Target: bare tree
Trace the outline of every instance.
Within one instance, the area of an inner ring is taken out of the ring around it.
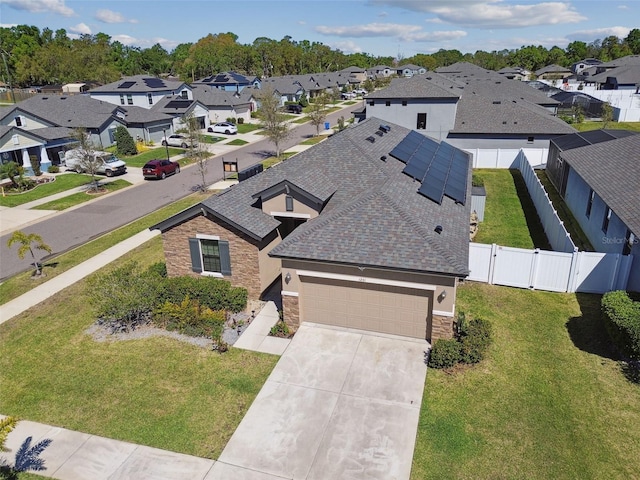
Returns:
[[[326,118],[327,113],[326,108],[327,96],[323,94],[315,97],[314,102],[309,104],[307,115],[310,120],[310,123],[316,127],[316,136],[318,136],[320,132],[320,126],[322,125]]]
[[[258,97],[260,103],[260,107],[257,113],[262,122],[267,137],[273,142],[276,149],[276,157],[280,159],[280,145],[290,136],[291,132],[286,121],[286,116],[280,111],[280,103],[274,91],[271,87],[264,87]]]
[[[610,104],[605,102],[602,106],[602,112],[601,116],[602,124],[602,129],[606,129],[608,125],[613,119],[613,110]]]
[[[97,192],[100,189],[96,175],[103,162],[101,158],[97,157],[96,152],[96,148],[89,135],[83,128],[76,128],[73,133],[73,137],[77,140],[78,144],[76,149],[78,156],[78,171],[85,172],[92,176],[93,190]]]
[[[190,148],[190,156],[195,159],[200,177],[200,184],[196,186],[202,192],[206,191],[208,185],[206,181],[207,163],[210,157],[210,153],[206,150],[203,136],[200,131],[200,126],[198,120],[194,115],[192,111],[190,113],[181,118],[181,123],[185,126],[180,131],[186,134],[189,140]]]

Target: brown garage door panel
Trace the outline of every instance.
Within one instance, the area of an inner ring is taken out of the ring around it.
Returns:
[[[422,339],[426,338],[427,324],[430,308],[431,291],[401,287],[327,279],[311,278],[303,278],[300,298],[301,320],[311,322],[413,337]]]

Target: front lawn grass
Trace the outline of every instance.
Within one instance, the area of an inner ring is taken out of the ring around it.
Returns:
[[[75,206],[93,199],[105,194],[113,192],[131,185],[131,183],[123,179],[119,179],[112,182],[101,184],[101,188],[105,191],[98,194],[91,194],[87,192],[79,192],[35,207],[32,209],[47,210],[56,210],[60,211]]]
[[[210,144],[214,144],[224,140],[227,138],[225,137],[220,137],[208,135],[204,134],[200,136],[199,140],[204,143]]]
[[[61,174],[56,176],[55,181],[40,185],[33,189],[23,193],[15,194],[6,194],[6,196],[0,196],[0,206],[9,207],[14,207],[58,193],[63,192],[81,186],[88,184],[92,181],[92,177],[89,175],[70,173],[68,174]]]
[[[608,122],[606,129],[622,129],[640,132],[640,122]],[[584,121],[586,122],[572,124],[571,126],[575,128],[579,131],[587,131],[601,129],[603,128],[603,123],[599,121]]]
[[[48,258],[43,262],[44,266],[43,271],[47,276],[38,280],[31,279],[31,270],[15,275],[0,284],[0,305],[5,303],[27,292],[36,286],[62,273],[118,243],[183,210],[209,197],[209,193],[194,193],[133,222],[100,237],[79,247],[57,256]],[[25,265],[29,262],[25,259]]]
[[[247,133],[264,128],[261,124],[249,123],[241,123],[243,124],[238,124],[236,125],[238,129],[238,133],[243,134]]]
[[[317,136],[309,138],[308,139],[301,142],[300,145],[314,145],[326,139],[328,137],[325,135],[321,136]]]
[[[120,157],[128,166],[142,168],[149,160],[156,159],[165,159],[167,155],[166,147],[162,146],[131,156],[124,156]],[[169,147],[169,156],[171,157],[185,153],[184,149],[172,147]]]
[[[481,317],[492,321],[494,340],[486,360],[476,366],[451,372],[429,369],[427,373],[411,479],[624,479],[637,478],[640,471],[640,386],[628,381],[608,347],[607,336],[599,317],[599,295],[563,294],[468,283],[458,289],[457,308],[472,317]]]
[[[226,145],[230,145],[239,146],[247,144],[248,142],[244,140],[237,138],[235,139],[230,141],[225,144]]]
[[[473,169],[474,176],[483,179],[486,192],[486,202],[484,216],[484,221],[479,223],[478,232],[475,238],[475,243],[495,244],[505,246],[528,249],[535,248],[550,249],[549,245],[541,225],[534,206],[529,196],[520,172],[516,170],[498,169]]]
[[[82,280],[48,300],[0,326],[0,383],[2,387],[0,411],[4,414],[87,433],[213,459],[218,457],[277,361],[279,357],[237,349],[221,354],[172,339],[160,337],[116,342],[97,342],[84,331],[96,321]],[[93,275],[97,275],[135,258],[143,267],[163,259],[161,239],[155,238]]]

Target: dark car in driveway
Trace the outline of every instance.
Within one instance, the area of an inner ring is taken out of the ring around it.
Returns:
[[[302,106],[298,104],[288,104],[284,106],[284,111],[288,113],[301,114],[303,110]]]
[[[163,179],[168,175],[174,174],[180,172],[180,167],[178,163],[167,159],[158,159],[147,162],[142,169],[144,178],[146,179],[150,178]]]

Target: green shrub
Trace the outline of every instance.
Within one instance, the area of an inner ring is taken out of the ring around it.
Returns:
[[[48,173],[59,173],[60,171],[60,167],[57,165],[50,165],[48,168]]]
[[[634,302],[625,291],[612,291],[603,295],[601,302],[601,310],[605,327],[614,344],[622,354],[632,359],[636,360],[640,359],[640,302]]]
[[[492,332],[491,324],[486,320],[480,318],[465,322],[459,339],[461,350],[461,355],[460,360],[464,363],[472,364],[480,362],[484,357],[486,351],[490,345],[492,340],[491,336]]]
[[[180,303],[188,295],[192,298],[199,301],[201,305],[206,306],[213,310],[225,310],[233,312],[238,312],[246,309],[247,299],[247,293],[246,289],[239,287],[232,287],[228,281],[212,277],[202,277],[183,276],[168,278],[164,283],[164,288],[161,294],[161,302]]]
[[[281,319],[279,319],[270,330],[270,335],[278,337],[287,338],[291,335],[290,331],[286,323]]]
[[[439,339],[434,342],[429,357],[428,365],[433,368],[450,368],[459,362],[461,357],[461,345],[456,338],[450,339]]]
[[[236,124],[236,118],[234,117],[228,117],[227,116],[226,121],[233,124]]]
[[[166,302],[154,312],[153,319],[153,323],[170,331],[177,331],[185,335],[209,337],[219,339],[223,332],[226,315],[224,311],[214,311],[200,304],[199,300],[193,300],[187,295],[178,305],[170,302]]]
[[[167,270],[166,263],[164,262],[158,262],[153,264],[148,267],[147,272],[151,274],[155,274],[163,278],[167,278]]]
[[[244,118],[242,117],[238,117],[237,119],[237,123],[239,124],[243,124],[244,122]]]
[[[93,277],[88,281],[87,294],[90,302],[95,306],[97,317],[114,332],[134,329],[139,325],[148,323],[152,311],[159,302],[159,294],[162,289],[164,281],[160,276],[142,271],[137,262],[130,262],[106,274],[101,274]]]
[[[118,126],[114,133],[114,138],[116,142],[116,151],[118,155],[133,155],[137,154],[137,148],[135,143],[132,137],[128,131],[124,126]]]

